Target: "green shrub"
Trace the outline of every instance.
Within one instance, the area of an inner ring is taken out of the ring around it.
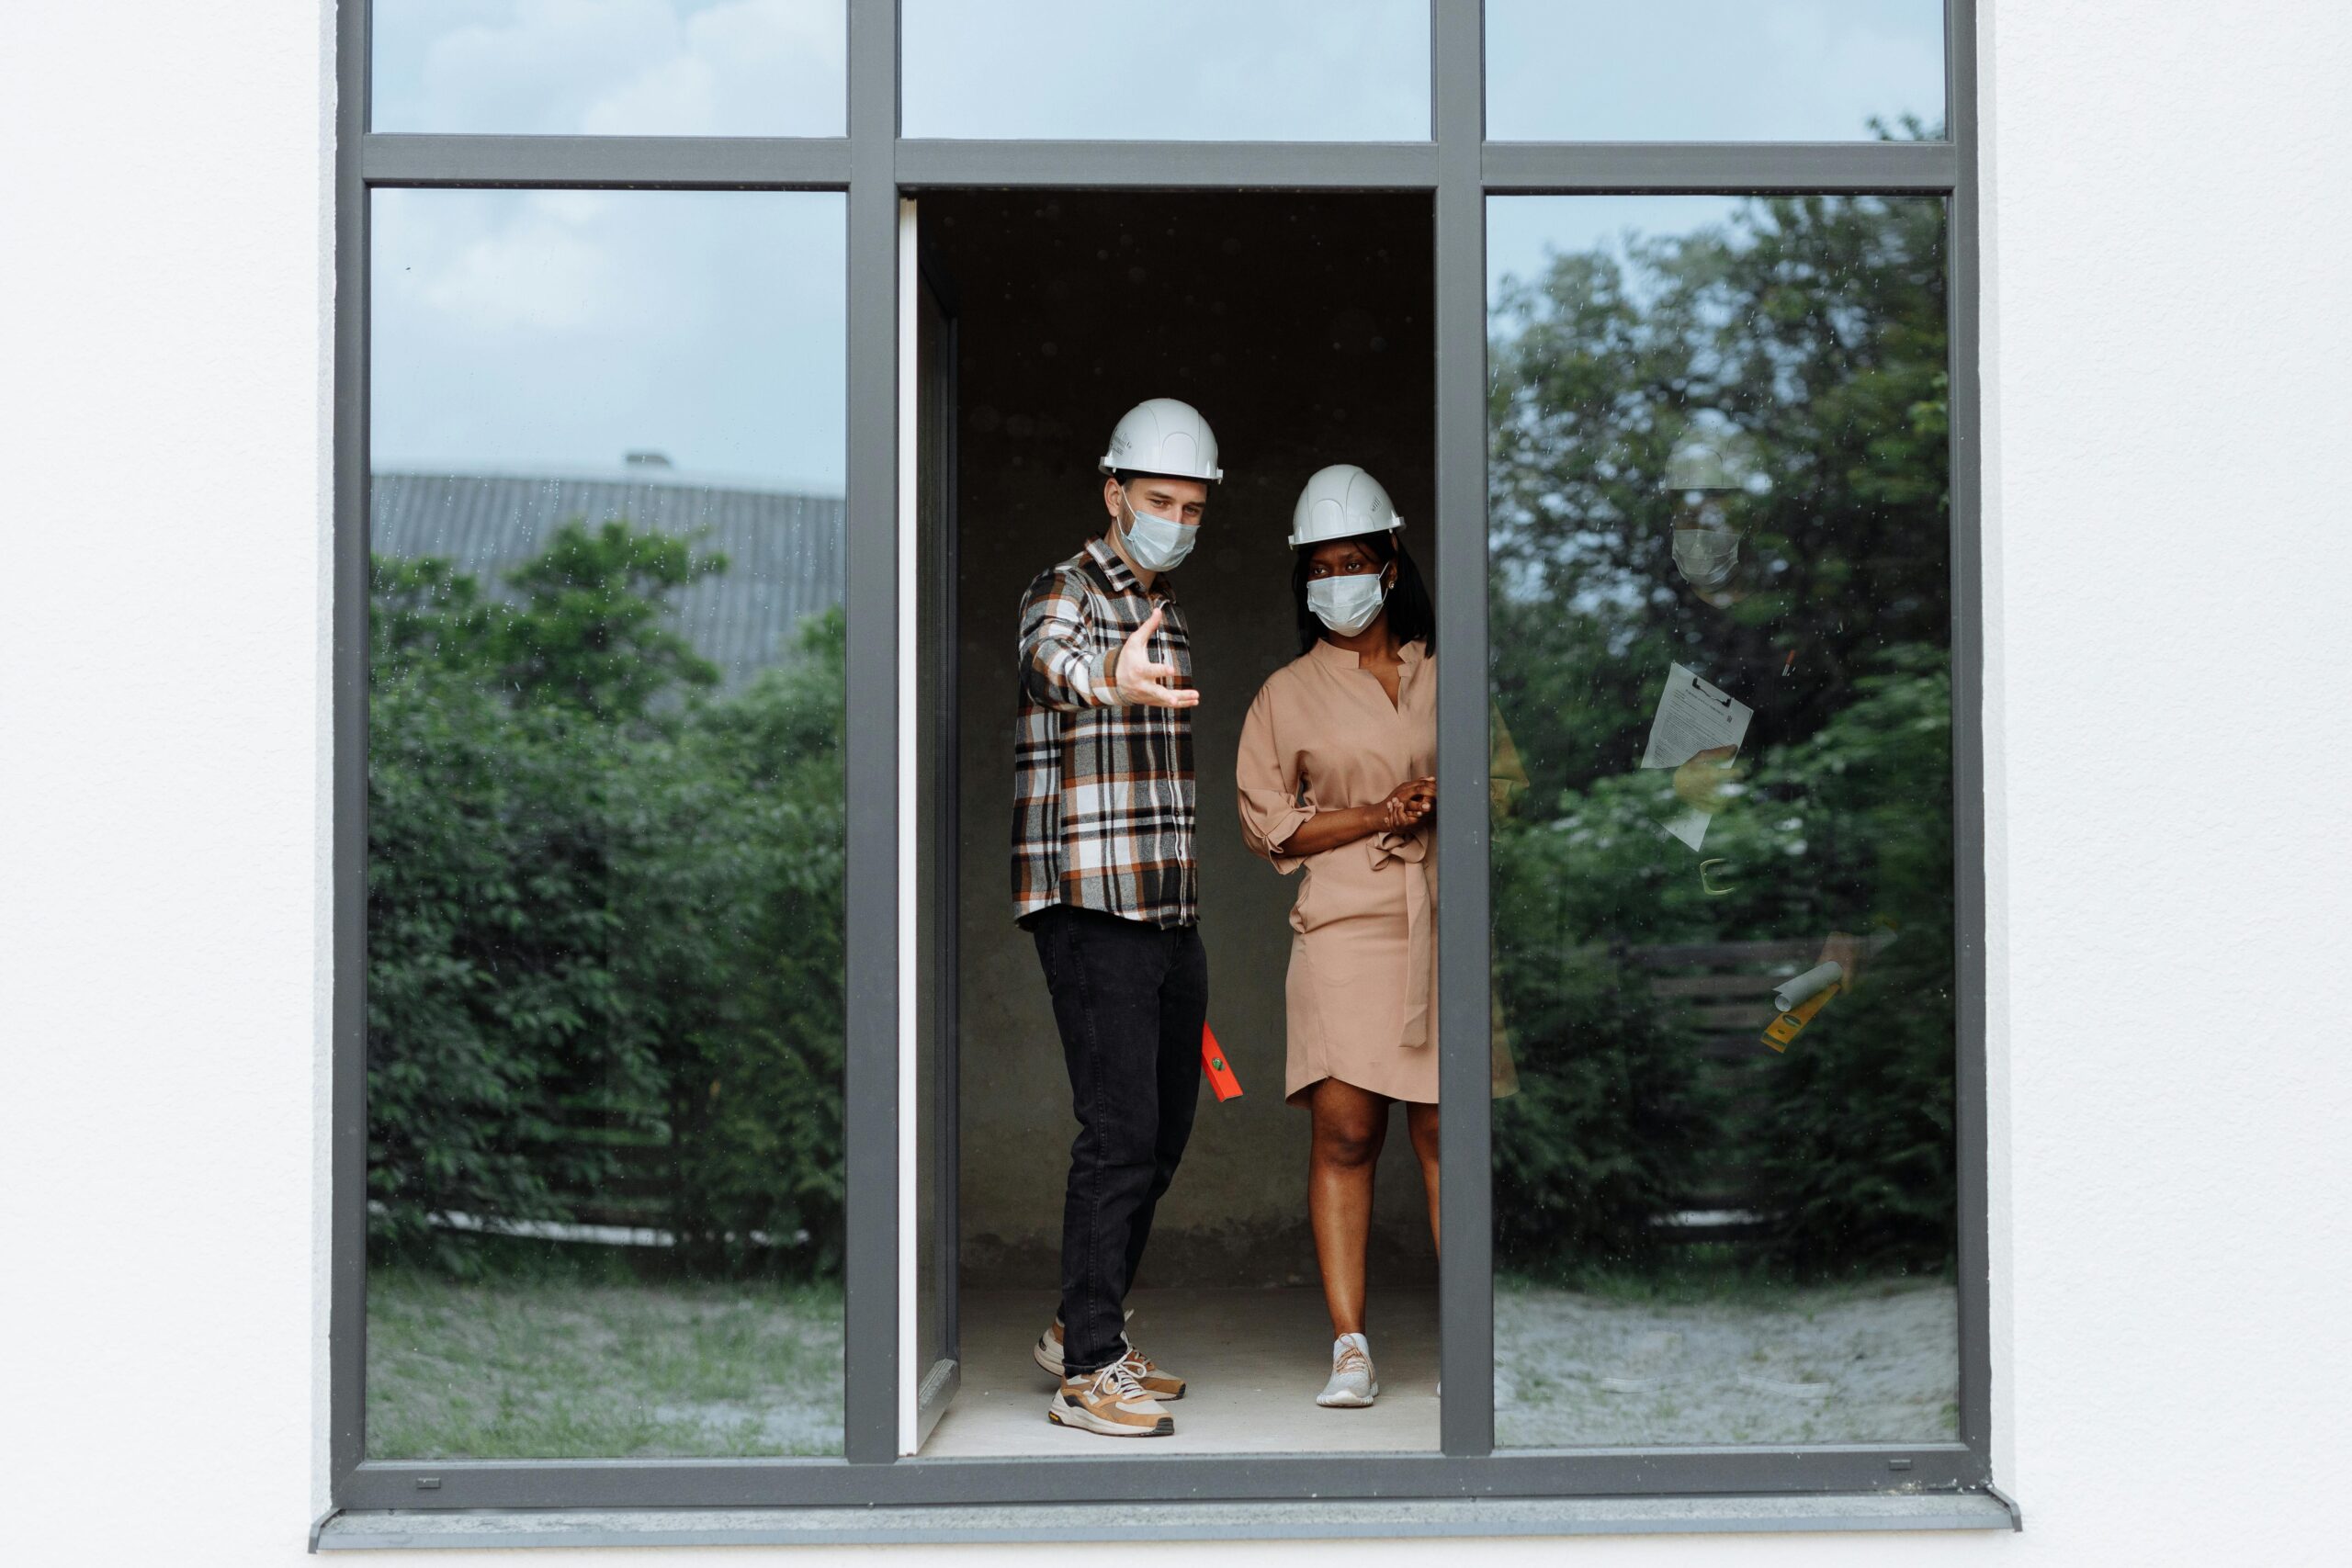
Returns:
[[[1861,696],[1805,742],[1775,759],[1774,772],[1808,812],[1807,837],[1833,843],[1848,863],[1828,872],[1870,891],[1872,910],[1896,940],[1866,966],[1857,988],[1834,999],[1763,1078],[1769,1098],[1757,1155],[1768,1204],[1777,1220],[1770,1246],[1780,1258],[1809,1270],[1893,1265],[1935,1269],[1947,1264],[1956,1232],[1956,984],[1951,819],[1951,682],[1939,651],[1914,648],[1891,649],[1857,685]]]
[[[1690,1190],[1713,1118],[1702,1097],[1694,1044],[1687,1032],[1651,1004],[1642,974],[1626,972],[1605,949],[1577,945],[1578,925],[1562,919],[1566,890],[1580,886],[1578,846],[1566,835],[1506,824],[1498,830],[1495,858],[1495,981],[1501,1024],[1516,1058],[1519,1092],[1495,1102],[1493,1133],[1497,1265],[1514,1274],[1553,1277],[1599,1265],[1638,1265],[1654,1259],[1661,1236],[1653,1221]]]
[[[368,1054],[370,1190],[379,1240],[465,1269],[475,1254],[431,1222],[452,1211],[504,1221],[572,1219],[628,1177],[658,1177],[659,1221],[680,1237],[677,1260],[698,1267],[761,1262],[823,1271],[838,1263],[841,1217],[842,621],[838,610],[809,618],[788,661],[724,700],[704,695],[717,675],[662,619],[669,594],[725,565],[679,540],[610,525],[560,529],[543,555],[510,574],[519,603],[492,603],[445,560],[376,562],[371,676]]]

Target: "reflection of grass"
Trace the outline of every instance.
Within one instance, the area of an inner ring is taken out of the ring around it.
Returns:
[[[1602,1303],[1627,1305],[1712,1304],[1770,1311],[1815,1312],[1826,1305],[1885,1298],[1931,1284],[1951,1285],[1951,1270],[1912,1274],[1857,1273],[1843,1278],[1803,1275],[1754,1263],[1752,1253],[1734,1246],[1700,1244],[1679,1248],[1661,1262],[1641,1267],[1557,1264],[1527,1273],[1498,1268],[1498,1285],[1510,1290],[1564,1289]]]
[[[838,1286],[758,1282],[615,1282],[554,1273],[467,1283],[405,1268],[376,1266],[368,1281],[368,1454],[376,1459],[673,1457],[839,1454],[842,1449],[842,1301]]]
[[[1951,1281],[1900,1274],[1807,1283],[1699,1261],[1660,1271],[1589,1274],[1576,1288],[1503,1277],[1495,1292],[1498,1441],[1508,1447],[1944,1440],[1956,1434],[1957,1294]]]

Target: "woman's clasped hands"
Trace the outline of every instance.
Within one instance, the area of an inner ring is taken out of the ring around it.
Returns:
[[[1393,831],[1420,826],[1434,813],[1436,799],[1436,780],[1432,775],[1408,780],[1396,786],[1381,804],[1384,830]]]

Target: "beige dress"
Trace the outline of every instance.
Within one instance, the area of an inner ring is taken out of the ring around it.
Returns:
[[[1237,765],[1238,805],[1245,840],[1285,875],[1304,866],[1306,875],[1289,919],[1294,936],[1286,986],[1288,1043],[1285,1095],[1293,1100],[1327,1076],[1399,1100],[1435,1102],[1439,1097],[1439,1055],[1435,1047],[1434,824],[1401,832],[1384,832],[1303,858],[1283,852],[1291,834],[1317,812],[1376,803],[1407,780],[1435,773],[1435,664],[1417,641],[1404,647],[1396,704],[1353,654],[1320,640],[1313,649],[1269,677],[1245,716]]]

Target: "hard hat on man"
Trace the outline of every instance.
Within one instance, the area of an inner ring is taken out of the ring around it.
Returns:
[[[1189,404],[1171,398],[1153,398],[1136,405],[1119,419],[1105,454],[1099,459],[1098,468],[1102,473],[1133,472],[1221,482],[1216,439],[1204,417]]]

